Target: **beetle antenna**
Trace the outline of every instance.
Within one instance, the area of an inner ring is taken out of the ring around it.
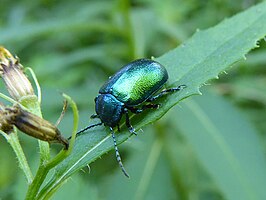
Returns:
[[[77,136],[91,128],[96,127],[94,126],[99,126],[103,124],[102,122],[98,122],[100,123],[90,125],[80,130],[76,133],[76,137]],[[67,139],[69,140],[72,138],[70,137]]]
[[[78,135],[86,131],[91,128],[96,127],[94,126],[99,126],[103,124],[102,122],[98,122],[100,123],[90,125],[82,129],[75,134]]]
[[[114,144],[114,147],[117,161],[121,169],[125,176],[129,178],[129,175],[126,171],[123,165],[120,154],[119,153],[119,152],[116,141],[115,134],[112,128],[110,126],[110,129],[111,131]]]

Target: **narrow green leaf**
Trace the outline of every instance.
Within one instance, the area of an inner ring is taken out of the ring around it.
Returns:
[[[0,32],[1,44],[16,40],[21,40],[28,41],[25,39],[35,36],[43,35],[49,33],[55,33],[68,30],[69,32],[74,31],[78,31],[84,29],[105,29],[106,31],[113,30],[113,27],[110,27],[105,23],[101,20],[97,21],[94,18],[102,13],[110,12],[110,8],[113,8],[108,1],[103,2],[96,2],[88,4],[80,5],[76,7],[72,5],[72,13],[71,17],[66,17],[64,12],[60,14],[56,18],[52,18],[47,20],[41,20],[41,23],[37,22],[21,24],[15,26],[11,26],[4,29]],[[74,11],[78,8],[78,12]],[[69,10],[65,7],[64,8],[65,10]]]
[[[224,199],[233,200],[237,199],[246,200],[259,200],[266,199],[265,187],[266,183],[266,162],[258,136],[258,134],[252,126],[234,107],[218,96],[207,94],[201,97],[195,97],[183,103],[178,110],[175,122],[181,130],[181,132],[194,149],[199,160],[216,183],[226,198]]]
[[[181,100],[199,92],[199,88],[210,79],[217,77],[219,73],[225,70],[230,66],[243,58],[247,52],[256,47],[256,42],[266,35],[266,2],[263,2],[229,19],[225,20],[218,25],[205,31],[199,31],[189,40],[179,47],[167,53],[160,58],[156,59],[167,68],[170,77],[169,82],[169,86],[176,86],[182,84],[186,84],[187,88],[165,98],[160,101],[161,105],[160,109],[146,112],[140,115],[136,115],[132,117],[132,123],[137,131],[146,124],[156,121],[164,115],[167,111]],[[92,129],[82,136],[78,137],[72,153],[68,158],[57,167],[54,175],[46,187],[51,188],[55,187],[70,176],[75,172],[93,161],[114,147],[108,128],[100,127]],[[126,140],[129,136],[128,131],[124,128],[120,134],[116,134],[118,143]],[[94,123],[91,120],[88,124]]]

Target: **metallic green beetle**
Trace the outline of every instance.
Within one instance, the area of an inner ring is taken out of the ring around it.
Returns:
[[[184,88],[186,85],[181,85],[175,88],[166,89],[155,95],[163,86],[168,79],[168,74],[164,66],[154,60],[146,59],[138,59],[126,65],[115,74],[103,85],[99,91],[99,95],[95,99],[95,109],[96,113],[90,117],[95,118],[99,118],[102,122],[91,125],[76,133],[79,134],[93,127],[98,126],[103,124],[109,127],[112,133],[117,160],[122,170],[127,177],[129,177],[122,164],[117,146],[113,128],[117,126],[119,131],[119,123],[124,113],[126,117],[126,125],[131,133],[136,134],[134,129],[130,123],[128,111],[136,114],[140,113],[149,108],[158,108],[159,104],[146,103],[148,102],[152,102],[164,95],[170,92],[178,91]]]

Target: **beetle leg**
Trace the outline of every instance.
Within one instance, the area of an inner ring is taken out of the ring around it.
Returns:
[[[122,162],[121,157],[119,153],[119,152],[116,141],[115,134],[111,126],[110,128],[114,144],[114,147],[117,161],[125,176],[129,178],[129,176],[124,167]]]
[[[90,118],[94,119],[95,118],[99,118],[97,114],[93,114],[93,116],[92,114]]]
[[[158,109],[160,105],[161,104],[147,104],[142,106],[142,110],[149,109]]]
[[[138,114],[144,111],[143,110],[142,108],[128,107],[128,108],[131,112],[135,114]]]
[[[168,94],[168,93],[172,93],[178,91],[179,91],[187,87],[186,85],[180,85],[177,87],[163,90],[158,94],[156,96],[150,97],[151,98],[147,99],[147,102],[151,102],[156,100],[161,97]]]
[[[120,127],[118,123],[117,128],[118,132],[120,132]]]
[[[128,128],[131,134],[132,133],[136,135],[138,134],[136,133],[135,130],[130,123],[130,121],[128,113],[128,109],[126,108],[124,108],[124,112],[126,116],[126,125]]]
[[[160,105],[161,104],[147,104],[145,105],[144,105],[140,108],[131,107],[127,108],[132,112],[136,114],[138,114],[142,112],[147,109],[158,109]]]

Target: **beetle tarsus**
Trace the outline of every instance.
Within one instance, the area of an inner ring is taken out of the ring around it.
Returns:
[[[132,127],[133,126],[129,127],[129,131],[132,135],[133,134],[137,136],[137,134],[134,128]]]

